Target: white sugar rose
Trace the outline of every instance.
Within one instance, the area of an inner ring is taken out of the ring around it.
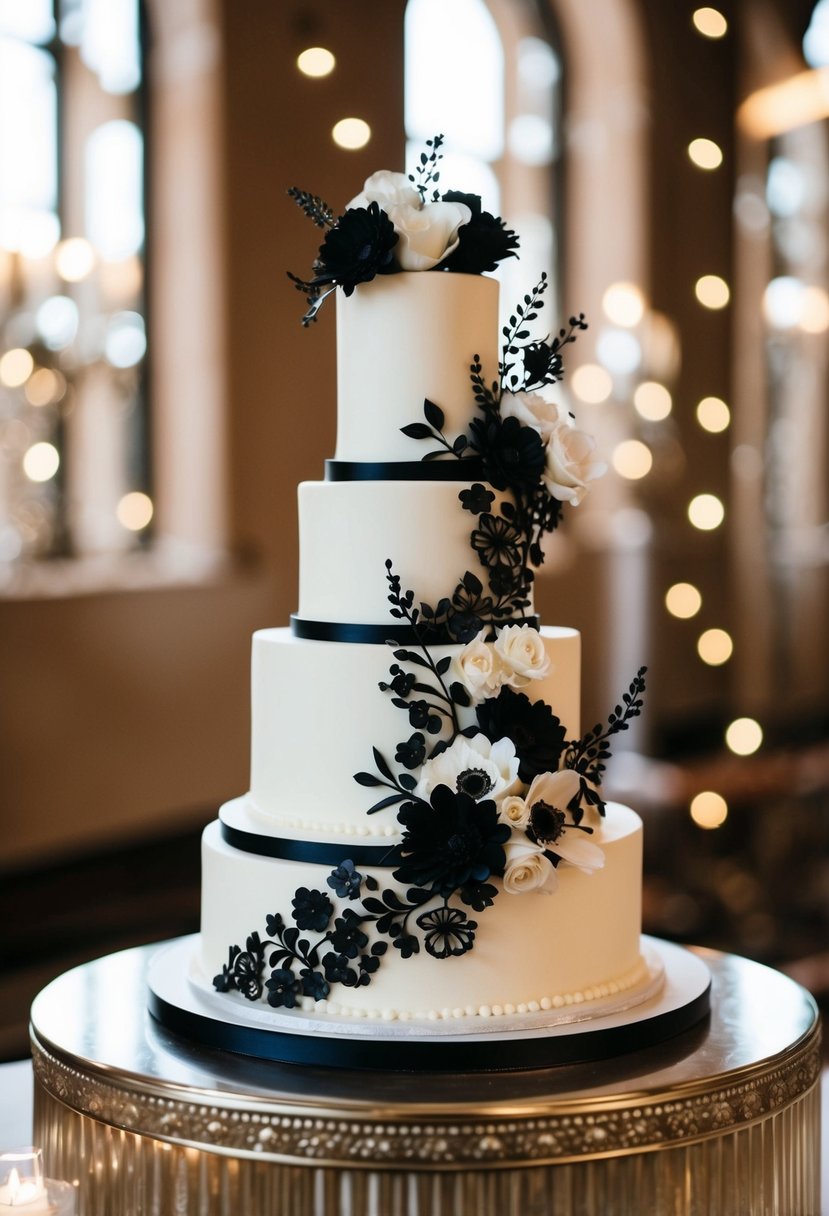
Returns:
[[[406,205],[418,208],[422,205],[421,196],[404,173],[381,170],[373,174],[365,181],[363,191],[349,202],[346,209],[366,207],[372,202],[376,202],[387,214],[393,206]]]
[[[509,795],[501,801],[498,812],[499,819],[510,827],[524,829],[528,826],[530,809],[525,800],[517,795]]]
[[[494,648],[506,673],[502,681],[514,687],[525,687],[530,681],[541,679],[547,676],[550,670],[551,662],[539,631],[529,625],[511,625],[498,630]]]
[[[607,465],[593,460],[595,442],[592,437],[577,429],[569,422],[559,421],[551,430],[547,438],[545,470],[542,475],[544,483],[550,494],[557,500],[577,505],[581,502],[588,490],[588,482],[604,474]]]
[[[436,202],[422,206],[403,203],[392,206],[388,213],[399,239],[394,251],[396,258],[403,270],[415,271],[432,269],[456,249],[459,243],[458,230],[471,219],[471,210],[466,204],[453,202]]]
[[[439,785],[445,785],[453,791],[466,792],[477,801],[484,799],[498,802],[518,788],[518,761],[512,741],[505,738],[493,743],[481,733],[469,738],[459,735],[445,751],[424,763],[415,793],[419,797],[428,801],[432,791]]]
[[[505,847],[506,861],[503,880],[503,889],[508,894],[524,894],[532,892],[550,894],[557,890],[558,880],[555,867],[544,855],[544,850],[521,834],[507,841]]]
[[[460,653],[454,658],[450,671],[450,680],[460,682],[470,695],[472,702],[476,704],[498,690],[504,680],[505,673],[500,658],[493,646],[476,637],[464,646]]]
[[[569,416],[564,406],[547,401],[537,393],[527,392],[512,393],[505,391],[501,396],[499,408],[502,417],[514,416],[524,425],[532,427],[538,431],[545,440],[559,422],[566,421]]]

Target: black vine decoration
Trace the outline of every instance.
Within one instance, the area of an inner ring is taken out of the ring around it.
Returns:
[[[438,165],[444,154],[440,150],[444,142],[444,134],[438,134],[424,142],[430,151],[421,153],[414,173],[408,173],[408,178],[415,186],[421,197],[421,203],[425,202],[427,188],[430,183],[438,183],[440,176]],[[435,202],[439,196],[435,190]]]

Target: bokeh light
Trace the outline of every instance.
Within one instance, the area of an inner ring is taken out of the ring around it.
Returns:
[[[334,69],[336,62],[335,57],[331,51],[325,48],[314,46],[302,51],[297,59],[297,67],[304,75],[314,78],[320,78],[329,75]]]
[[[618,282],[611,285],[605,290],[602,300],[602,307],[608,319],[617,325],[627,328],[636,326],[643,317],[645,308],[645,300],[642,291],[636,284],[628,282]]]
[[[687,514],[692,525],[699,530],[708,531],[713,530],[720,526],[724,519],[725,509],[720,499],[714,495],[705,493],[695,496],[689,504]]]
[[[655,381],[646,381],[637,386],[633,398],[634,407],[640,416],[649,421],[661,421],[668,417],[672,409],[672,398],[668,389],[662,384]]]
[[[139,491],[134,491],[126,494],[120,500],[117,507],[117,517],[122,526],[131,531],[139,531],[145,528],[151,521],[153,514],[153,503],[149,496]]]
[[[680,619],[690,619],[698,613],[702,605],[702,596],[697,587],[687,582],[679,582],[671,586],[665,594],[665,605],[670,614]]]
[[[727,728],[725,734],[726,746],[734,753],[741,756],[747,756],[755,753],[761,746],[763,739],[763,732],[759,722],[746,716],[732,721]]]
[[[718,310],[724,308],[730,300],[730,290],[728,285],[722,277],[711,274],[701,276],[696,282],[694,290],[697,299],[703,307],[713,310]]]
[[[730,423],[730,410],[728,406],[722,399],[715,396],[707,396],[698,403],[696,413],[698,423],[705,430],[711,433],[719,433],[727,429]]]
[[[708,830],[718,828],[725,822],[728,812],[728,807],[724,798],[719,794],[713,791],[702,791],[693,798],[690,805],[690,812],[692,820],[700,827]]]
[[[95,266],[95,252],[89,241],[80,237],[66,239],[59,244],[55,253],[55,267],[59,276],[67,282],[80,282],[89,275]]]
[[[575,396],[585,403],[594,404],[600,403],[608,399],[612,391],[612,379],[607,369],[595,364],[584,364],[574,370],[571,380],[571,388]]]
[[[701,660],[709,666],[720,666],[729,660],[733,653],[733,640],[728,632],[719,628],[711,628],[704,631],[697,640],[697,651]]]
[[[34,366],[34,361],[30,352],[24,348],[14,348],[7,351],[0,359],[0,383],[8,387],[18,387],[26,382],[32,373]]]
[[[613,467],[619,475],[629,480],[638,480],[646,476],[652,468],[653,458],[651,451],[642,441],[635,439],[629,439],[618,444],[613,451],[611,459]]]
[[[30,405],[40,407],[51,404],[61,399],[66,389],[66,381],[60,373],[50,368],[38,368],[28,380],[24,390],[26,398]]]
[[[692,17],[693,23],[698,32],[709,39],[719,39],[726,34],[728,27],[728,22],[722,13],[715,8],[706,6],[695,10]]]
[[[347,117],[337,122],[332,130],[332,136],[336,144],[343,149],[352,150],[357,150],[366,146],[371,137],[371,128],[364,120],[354,117]]]
[[[50,442],[38,442],[28,448],[23,457],[23,467],[25,475],[33,482],[44,482],[49,480],[57,473],[60,463],[60,459],[58,451]]]
[[[709,171],[718,168],[723,162],[723,153],[718,144],[712,140],[705,138],[696,138],[689,143],[687,150],[689,158],[696,167]]]

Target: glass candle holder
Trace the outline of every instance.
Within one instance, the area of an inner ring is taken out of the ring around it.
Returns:
[[[70,1183],[49,1179],[44,1176],[42,1152],[39,1148],[29,1146],[0,1153],[0,1216],[74,1216],[76,1210],[75,1191]]]

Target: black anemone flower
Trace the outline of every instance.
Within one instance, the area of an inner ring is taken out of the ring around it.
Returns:
[[[483,458],[485,476],[497,490],[510,489],[529,491],[539,482],[545,466],[545,452],[540,434],[534,428],[522,425],[516,417],[511,416],[501,419],[497,415],[484,418],[475,418],[470,425],[473,445]]]
[[[520,529],[502,517],[484,513],[479,519],[478,526],[471,534],[471,546],[478,552],[481,562],[488,567],[504,567],[513,568],[519,566],[521,561],[521,546],[523,538]]]
[[[528,783],[538,774],[557,771],[565,740],[565,729],[548,705],[543,701],[531,702],[525,694],[516,692],[508,686],[503,686],[496,698],[488,698],[477,707],[476,714],[481,730],[492,743],[506,736],[513,742],[519,761],[518,775],[521,781]]]
[[[477,921],[467,919],[466,913],[457,908],[444,905],[422,914],[417,919],[417,925],[425,931],[424,945],[427,952],[434,957],[439,958],[461,955],[473,948]]]
[[[258,1000],[262,993],[261,977],[263,965],[263,959],[260,951],[244,951],[237,954],[233,967],[233,982],[238,991],[250,1001]]]
[[[401,883],[437,891],[446,898],[454,891],[470,881],[483,882],[492,874],[502,874],[505,863],[504,843],[509,838],[510,828],[499,822],[496,802],[489,800],[476,802],[470,795],[441,785],[432,790],[430,803],[420,802],[406,803],[397,816],[404,830],[401,848],[404,858],[393,876]]]
[[[352,293],[357,284],[371,280],[377,275],[393,268],[393,249],[399,238],[389,217],[374,201],[367,208],[359,207],[347,210],[327,232],[315,264],[316,276],[312,282],[315,287],[334,282],[341,287],[347,296]]]

